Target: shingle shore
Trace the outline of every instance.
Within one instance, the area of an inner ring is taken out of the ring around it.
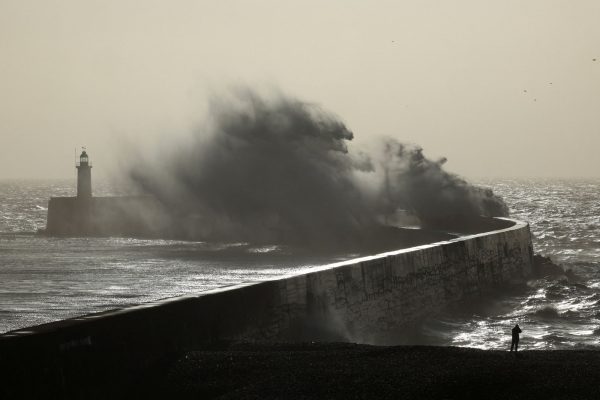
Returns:
[[[454,347],[408,346],[384,347],[348,344],[330,344],[312,343],[297,345],[237,345],[222,349],[189,352],[170,364],[153,379],[152,392],[180,398],[342,398],[463,399],[467,398],[478,399],[589,399],[600,398],[600,350],[523,351],[516,354],[505,351],[488,351]]]

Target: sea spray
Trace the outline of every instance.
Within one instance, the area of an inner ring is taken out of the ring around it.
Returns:
[[[503,201],[489,190],[476,187],[443,169],[444,160],[433,161],[424,156],[422,148],[403,144],[391,138],[383,139],[378,149],[370,153],[350,151],[348,145],[355,135],[339,117],[319,106],[281,94],[266,96],[244,87],[212,100],[205,128],[186,138],[183,143],[175,141],[150,160],[142,155],[128,154],[129,163],[128,176],[141,190],[158,198],[172,214],[173,224],[186,235],[208,239],[307,244],[335,242],[360,238],[402,210],[416,215],[423,221],[435,221],[450,217],[467,218],[473,216],[506,216],[507,208]]]

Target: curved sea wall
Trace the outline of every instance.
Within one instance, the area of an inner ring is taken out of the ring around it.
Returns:
[[[181,297],[159,301],[125,309],[94,314],[10,332],[0,336],[0,355],[4,376],[16,382],[38,381],[64,395],[74,388],[87,388],[109,383],[117,385],[120,379],[132,379],[148,367],[159,364],[164,358],[182,351],[236,341],[258,341],[262,342],[328,340],[374,343],[393,343],[398,330],[410,323],[468,295],[480,294],[500,285],[524,281],[532,272],[532,247],[529,227],[526,223],[505,219],[494,222],[500,229],[450,240],[347,261],[313,269],[309,273],[258,283],[238,285]]]

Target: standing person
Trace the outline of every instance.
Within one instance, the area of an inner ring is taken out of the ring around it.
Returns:
[[[512,340],[511,347],[510,351],[512,352],[514,346],[514,348],[515,353],[518,349],[518,344],[520,339],[519,335],[522,331],[517,323],[513,329],[512,327]]]

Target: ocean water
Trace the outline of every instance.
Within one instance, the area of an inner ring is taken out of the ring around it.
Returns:
[[[515,288],[486,299],[470,299],[425,322],[420,333],[429,338],[428,343],[472,347],[484,349],[508,349],[511,341],[510,330],[517,322],[523,331],[521,335],[520,349],[573,349],[596,348],[600,345],[600,180],[495,180],[478,182],[491,188],[505,199],[510,208],[511,217],[529,222],[533,238],[534,252],[550,257],[565,270],[571,270],[578,279],[532,279],[523,287]]]
[[[150,240],[112,237],[106,238],[81,238],[47,237],[36,234],[38,228],[45,228],[48,199],[52,196],[74,196],[75,189],[73,181],[0,181],[0,332],[7,331],[89,313],[107,310],[244,282],[260,281],[305,271],[313,267],[358,256],[354,254],[335,254],[328,256],[292,253],[289,249],[279,246],[254,247],[244,243],[213,243],[167,240]],[[108,186],[95,183],[95,196],[119,195]]]
[[[328,256],[293,253],[283,246],[254,247],[244,243],[214,243],[116,238],[54,238],[35,235],[36,230],[45,226],[48,199],[52,196],[69,196],[74,194],[74,183],[70,181],[0,181],[0,332],[70,317],[248,281],[258,281],[308,270],[312,267],[353,257],[358,254],[335,254]],[[496,180],[479,182],[494,189],[509,205],[512,217],[530,222],[535,251],[550,257],[566,269],[571,269],[579,279],[534,279],[524,285],[485,299],[469,299],[422,323],[419,333],[426,343],[494,349],[510,346],[510,329],[516,322],[523,328],[521,347],[528,349],[562,349],[596,347],[600,345],[600,180]],[[95,183],[95,195],[114,195],[110,186]]]

